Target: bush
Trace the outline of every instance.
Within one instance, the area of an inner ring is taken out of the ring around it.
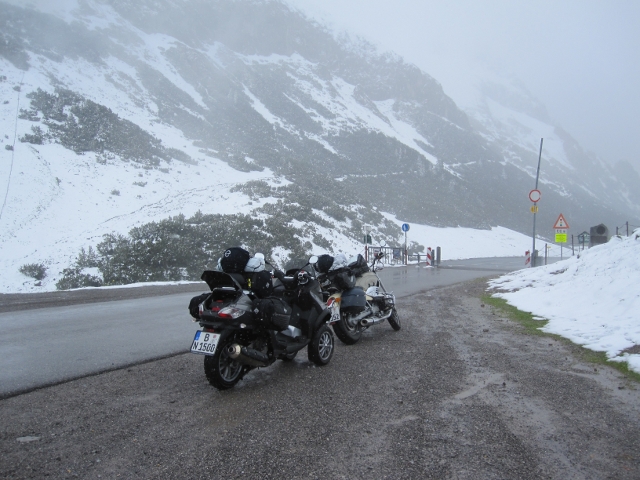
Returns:
[[[46,276],[46,272],[47,268],[42,264],[31,263],[33,264],[28,264],[22,265],[19,269],[20,272],[25,275],[33,278],[37,280],[43,280]]]
[[[39,126],[32,126],[31,129],[33,133],[31,134],[26,134],[18,140],[24,143],[29,143],[39,145],[43,145],[45,138],[45,134]]]
[[[103,282],[99,277],[83,272],[83,269],[78,267],[71,267],[73,268],[64,269],[62,273],[62,277],[56,284],[56,288],[59,290],[66,290],[75,288],[90,287],[88,286],[97,287],[102,286]]]

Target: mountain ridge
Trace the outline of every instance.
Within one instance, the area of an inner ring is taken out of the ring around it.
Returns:
[[[113,187],[84,193],[107,205],[123,203],[117,208],[132,221],[118,226],[106,217],[82,247],[94,246],[113,229],[124,235],[145,221],[134,212],[149,211],[159,200],[157,190],[150,194],[146,186],[163,185],[168,193],[162,202],[183,205],[184,211],[167,208],[165,216],[220,213],[201,200],[189,199],[179,181],[188,168],[209,180],[210,170],[227,173],[230,183],[216,176],[215,184],[231,196],[243,192],[245,182],[266,180],[268,188],[248,188],[250,199],[241,212],[264,219],[274,215],[273,201],[304,206],[279,218],[301,242],[295,256],[319,247],[332,249],[345,240],[321,241],[333,230],[350,242],[359,243],[364,223],[371,223],[378,236],[397,243],[399,235],[379,212],[388,212],[407,221],[443,227],[461,226],[486,229],[498,225],[526,233],[530,227],[527,193],[533,187],[537,154],[535,132],[544,131],[541,220],[550,224],[558,213],[544,206],[554,205],[579,225],[597,224],[607,218],[617,224],[638,217],[637,180],[623,166],[616,170],[584,152],[567,133],[543,122],[544,108],[529,97],[520,103],[533,111],[535,118],[499,103],[519,104],[517,88],[502,96],[494,92],[475,115],[460,110],[434,78],[393,54],[378,52],[365,43],[343,43],[326,29],[278,1],[199,2],[144,1],[137,2],[86,0],[57,16],[0,2],[2,32],[0,56],[7,79],[1,85],[5,133],[15,128],[20,142],[0,151],[6,166],[9,157],[46,164],[50,155],[81,155],[86,159],[84,170],[98,172],[107,167],[141,192],[128,198],[121,179]],[[17,195],[8,182],[6,210],[0,221],[18,223],[4,232],[24,231],[24,221],[16,220],[17,211],[28,212],[27,218],[38,218],[52,202],[26,182],[19,183],[29,197]],[[323,235],[293,225],[311,221],[318,212],[330,212]],[[104,142],[124,131],[141,131],[126,151]],[[50,173],[49,191],[62,196],[66,180]],[[58,120],[45,112],[48,104],[60,106]],[[78,249],[65,255],[67,264],[73,264]],[[77,99],[65,105],[62,91]],[[213,198],[204,188],[192,188],[197,191]],[[154,213],[148,221],[163,221]],[[33,248],[23,259],[34,258]],[[286,183],[297,188],[280,189]]]

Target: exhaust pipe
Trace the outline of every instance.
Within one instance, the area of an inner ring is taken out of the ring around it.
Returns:
[[[393,311],[393,309],[389,309],[389,311],[382,316],[380,317],[371,317],[363,319],[360,323],[363,327],[367,327],[381,322],[385,320],[390,317]]]
[[[227,348],[227,352],[230,358],[244,364],[256,367],[265,367],[269,365],[269,357],[265,354],[256,350],[236,344],[233,344]]]

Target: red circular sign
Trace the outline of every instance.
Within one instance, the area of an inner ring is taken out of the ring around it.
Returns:
[[[529,198],[532,202],[536,203],[540,200],[541,196],[541,192],[539,190],[535,189],[529,192]]]

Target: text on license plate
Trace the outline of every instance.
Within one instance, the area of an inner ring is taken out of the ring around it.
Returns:
[[[333,302],[331,309],[331,312],[330,323],[338,322],[341,318],[340,313],[340,309],[339,305],[341,305],[337,302]]]
[[[215,353],[216,347],[220,337],[220,334],[213,333],[211,332],[197,331],[194,338],[191,348],[191,352],[199,354],[212,355]]]

